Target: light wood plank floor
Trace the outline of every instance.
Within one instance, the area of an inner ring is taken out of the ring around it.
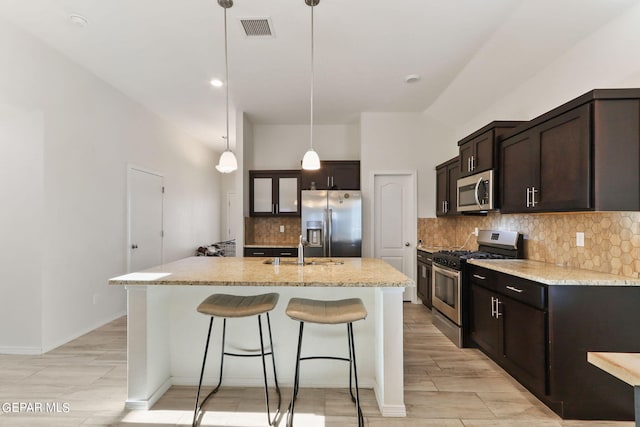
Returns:
[[[190,425],[195,391],[194,387],[172,387],[150,411],[127,411],[122,407],[126,396],[126,318],[121,318],[42,356],[0,356],[0,425],[21,426],[77,426],[81,425],[134,427]],[[634,422],[577,421],[561,420],[496,365],[476,349],[458,349],[432,325],[430,312],[421,305],[405,304],[405,400],[408,414],[406,418],[381,418],[372,390],[362,390],[363,409],[368,427],[408,427],[412,426],[453,427],[507,426],[512,427],[607,426],[632,427]],[[262,388],[223,388],[207,407],[201,426],[266,426]],[[303,427],[356,426],[354,411],[346,390],[302,388],[296,408],[296,425]],[[22,402],[44,405],[41,412],[28,412],[29,408],[15,414],[7,404]],[[287,407],[290,389],[284,389],[282,410]],[[49,408],[58,411],[46,413],[46,403],[55,405]]]

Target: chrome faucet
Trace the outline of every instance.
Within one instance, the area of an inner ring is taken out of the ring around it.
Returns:
[[[304,240],[302,235],[300,235],[299,238],[298,250],[297,265],[304,265],[304,246],[308,243]]]

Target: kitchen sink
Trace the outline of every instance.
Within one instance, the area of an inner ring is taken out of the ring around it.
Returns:
[[[338,261],[330,259],[316,259],[312,260],[305,260],[303,265],[341,265],[345,263],[342,261]],[[280,259],[279,265],[297,265],[297,260],[286,260]],[[263,260],[263,264],[274,264],[274,259],[268,259],[264,261]]]

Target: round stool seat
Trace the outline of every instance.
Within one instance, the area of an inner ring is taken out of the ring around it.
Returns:
[[[298,321],[322,324],[336,324],[349,323],[366,318],[367,314],[366,308],[360,298],[355,298],[330,301],[316,300],[300,298],[291,298],[286,310],[286,314],[293,319]]]
[[[274,309],[280,295],[276,293],[269,293],[251,296],[243,296],[223,294],[214,294],[209,296],[197,307],[197,311],[204,314],[216,317],[229,318],[236,318],[262,314],[270,311]]]

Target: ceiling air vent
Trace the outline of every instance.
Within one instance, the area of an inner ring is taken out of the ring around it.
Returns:
[[[254,37],[263,38],[270,38],[274,36],[269,18],[240,18],[240,22],[247,37],[256,38]]]

